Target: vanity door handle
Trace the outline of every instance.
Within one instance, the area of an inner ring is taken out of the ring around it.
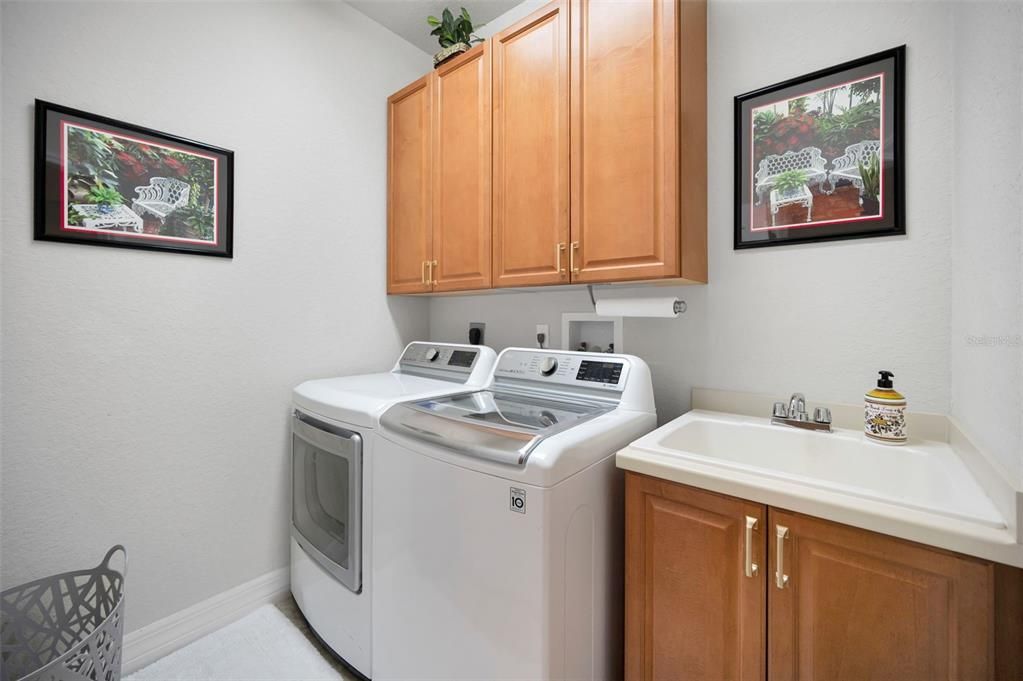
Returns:
[[[776,525],[776,568],[775,575],[776,587],[779,589],[785,589],[789,582],[789,576],[784,573],[784,555],[785,541],[789,536],[789,529],[781,525]]]
[[[753,551],[752,547],[753,531],[757,528],[758,522],[758,518],[746,515],[745,520],[744,561],[744,569],[746,578],[753,578],[758,572],[758,565],[753,562]]]

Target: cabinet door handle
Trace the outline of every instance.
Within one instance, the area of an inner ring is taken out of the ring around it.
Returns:
[[[758,518],[746,515],[745,520],[744,562],[745,575],[748,579],[754,577],[758,572],[758,565],[753,562],[752,538],[753,532],[757,527],[758,523]]]
[[[566,244],[563,242],[559,242],[561,243],[556,244],[555,249],[556,267],[560,276],[566,274],[566,271],[564,267],[562,267],[562,261],[563,259],[562,254],[566,249]]]
[[[789,529],[781,525],[776,525],[776,569],[775,574],[776,588],[785,589],[789,582],[789,576],[784,573],[784,553],[785,541],[789,535]]]
[[[421,283],[425,285],[429,285],[429,281],[426,274],[427,261],[422,261],[421,266]]]
[[[570,269],[573,274],[579,274],[580,270],[575,264],[575,254],[579,247],[579,241],[575,241],[571,243],[570,256]]]
[[[435,278],[434,272],[434,268],[438,266],[438,259],[430,261],[429,277],[431,281],[427,282],[435,286],[439,283]]]

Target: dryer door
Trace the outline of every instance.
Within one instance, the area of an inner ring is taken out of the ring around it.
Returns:
[[[293,487],[292,534],[301,547],[315,560],[355,594],[361,591],[362,438],[359,434],[315,420],[297,411],[293,419],[293,446],[292,459]]]

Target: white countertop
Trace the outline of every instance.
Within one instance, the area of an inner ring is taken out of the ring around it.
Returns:
[[[769,419],[695,409],[637,440],[617,454],[617,465],[624,469],[1010,565],[1023,568],[1023,546],[1016,540],[1014,519],[1005,517],[963,458],[963,453],[944,441],[915,439],[898,448],[869,441],[860,431],[837,428],[832,433],[812,432],[771,424]]]

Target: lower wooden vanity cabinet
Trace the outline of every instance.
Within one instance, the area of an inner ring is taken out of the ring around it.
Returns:
[[[626,679],[690,679],[751,681],[764,678],[766,586],[762,578],[767,507],[644,476],[628,473],[626,487]],[[747,545],[753,551],[745,563]]]
[[[871,532],[629,472],[626,478],[626,679],[678,681],[796,681],[929,681],[941,679],[1022,681],[1023,677],[1023,571]]]

